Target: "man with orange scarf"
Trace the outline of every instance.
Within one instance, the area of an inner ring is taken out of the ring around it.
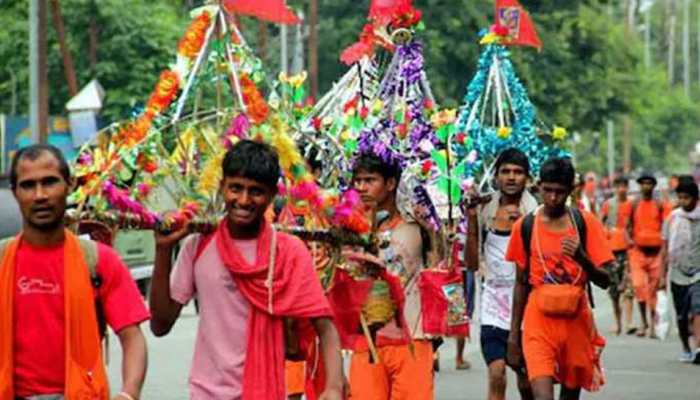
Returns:
[[[228,213],[212,235],[193,235],[186,239],[173,269],[171,260],[174,246],[188,234],[187,228],[165,235],[157,235],[156,261],[150,300],[152,314],[151,329],[156,336],[163,336],[169,333],[179,316],[183,306],[197,294],[200,308],[200,322],[190,376],[190,396],[194,399],[282,400],[286,398],[284,371],[285,351],[284,320],[290,318],[310,320],[319,337],[327,379],[326,388],[319,400],[340,400],[343,384],[339,337],[331,319],[332,313],[315,272],[311,256],[302,241],[292,236],[276,231],[264,216],[275,195],[281,171],[277,154],[265,144],[245,140],[238,143],[228,151],[223,162],[221,190]]]
[[[69,166],[59,150],[52,146],[34,145],[18,151],[13,160],[10,173],[11,187],[23,217],[23,229],[19,236],[0,245],[2,256],[0,267],[0,400],[9,400],[42,398],[55,400],[87,398],[105,400],[111,397],[101,351],[100,315],[104,315],[105,321],[117,333],[123,350],[123,387],[113,399],[132,400],[139,398],[145,375],[146,365],[146,342],[138,324],[150,318],[139,292],[126,267],[111,248],[78,238],[66,230],[63,224],[67,198],[72,186]]]

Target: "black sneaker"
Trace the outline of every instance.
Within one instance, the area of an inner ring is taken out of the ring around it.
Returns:
[[[700,348],[699,348],[694,351],[694,353],[693,364],[698,365],[700,365]]]

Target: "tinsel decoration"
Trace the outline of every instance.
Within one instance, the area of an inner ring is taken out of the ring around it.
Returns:
[[[539,133],[546,134],[547,129],[536,125],[536,110],[529,98],[526,90],[517,75],[510,59],[510,51],[505,47],[495,42],[484,46],[478,62],[476,74],[469,84],[457,125],[458,131],[464,133],[478,155],[479,170],[470,172],[472,177],[480,173],[480,189],[487,185],[493,173],[491,169],[498,155],[507,148],[516,148],[522,151],[528,156],[532,174],[538,174],[541,165],[546,159],[556,156],[569,156],[566,151],[549,145],[540,137]],[[562,134],[557,135],[563,139]]]
[[[375,121],[370,121],[362,132],[358,142],[358,154],[373,154],[381,158],[384,162],[404,168],[430,156],[421,145],[425,142],[435,142],[434,130],[426,117],[426,112],[432,109],[435,103],[424,69],[423,46],[419,41],[413,40],[406,44],[399,46],[380,86],[378,98],[382,106]]]

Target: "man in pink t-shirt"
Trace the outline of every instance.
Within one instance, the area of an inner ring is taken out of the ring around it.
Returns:
[[[276,232],[264,216],[276,193],[280,172],[278,157],[268,145],[250,141],[241,141],[228,151],[223,162],[221,191],[228,213],[213,234],[191,236],[185,240],[173,268],[171,259],[174,246],[189,233],[187,228],[168,234],[157,234],[156,260],[150,302],[152,313],[151,329],[156,336],[164,336],[171,330],[183,307],[196,295],[199,302],[200,320],[190,376],[190,395],[191,399],[253,400],[282,400],[286,398],[284,379],[284,318],[310,320],[319,338],[327,380],[326,387],[318,400],[338,400],[342,398],[343,383],[338,333],[331,321],[331,311],[314,269],[311,256],[300,239]]]
[[[23,230],[19,237],[4,246],[0,275],[0,294],[4,300],[12,298],[8,312],[0,310],[0,346],[11,345],[10,351],[0,347],[0,364],[4,361],[5,353],[13,355],[11,362],[13,372],[9,380],[0,375],[0,398],[21,399],[45,395],[54,395],[58,398],[97,389],[92,385],[68,379],[67,362],[76,362],[75,348],[72,352],[67,351],[67,344],[74,345],[82,343],[99,360],[100,344],[98,331],[99,317],[86,323],[88,335],[76,327],[94,303],[95,314],[102,313],[105,321],[117,334],[123,349],[123,385],[114,399],[131,400],[139,397],[145,376],[146,364],[146,342],[138,324],[150,317],[138,290],[127,269],[114,250],[102,244],[97,245],[96,250],[95,280],[90,286],[88,270],[80,271],[74,259],[66,257],[70,243],[77,243],[77,239],[66,231],[63,223],[67,196],[72,185],[69,167],[59,150],[52,146],[34,145],[21,150],[16,154],[11,167],[11,186],[23,217]],[[69,299],[83,295],[74,291],[76,276],[83,280],[86,298],[95,298],[95,302],[86,304],[80,298],[78,307]],[[100,364],[86,373],[94,374],[96,380],[106,379]],[[110,394],[105,390],[91,394],[95,399],[106,400]],[[12,324],[12,334],[6,336],[4,325]],[[14,260],[9,266],[6,258],[11,256],[14,251]],[[11,293],[6,293],[4,288],[10,288]],[[0,374],[4,372],[1,364]]]

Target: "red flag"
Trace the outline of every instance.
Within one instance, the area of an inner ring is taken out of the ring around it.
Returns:
[[[224,7],[228,12],[232,13],[252,16],[270,22],[284,24],[297,24],[301,22],[293,11],[286,5],[284,0],[224,0]]]
[[[496,24],[507,28],[509,39],[502,43],[509,45],[531,46],[541,50],[542,44],[530,15],[524,9],[520,4],[518,0],[496,0],[495,11]]]
[[[395,10],[403,6],[404,7],[412,5],[412,0],[372,0],[370,5],[369,18],[377,21],[382,24],[391,22],[394,15]]]

